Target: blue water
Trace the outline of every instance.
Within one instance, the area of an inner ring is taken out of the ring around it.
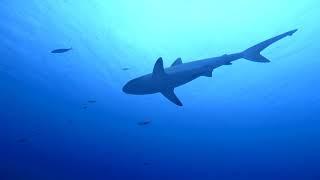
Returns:
[[[270,180],[296,179],[313,180],[320,179],[320,119],[319,36],[320,4],[318,0],[226,0],[222,1],[206,0],[151,0],[147,1],[111,0],[107,1],[97,0],[1,0],[0,7],[0,180],[118,180],[122,179],[151,180],[204,180],[263,179]],[[159,94],[144,96],[127,95],[120,90],[129,79],[151,72],[157,57],[163,57],[165,66],[169,66],[178,56],[185,62],[230,53],[239,52],[259,42],[296,28],[300,29],[294,36],[283,39],[263,52],[272,62],[267,64],[251,62],[242,59],[229,66],[220,67],[213,72],[213,78],[202,77],[175,90],[184,107],[177,107]],[[51,54],[51,50],[70,47],[74,50],[61,54]],[[136,123],[150,121],[150,125],[140,126]]]

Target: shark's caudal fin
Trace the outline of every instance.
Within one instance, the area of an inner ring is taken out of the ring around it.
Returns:
[[[263,50],[272,44],[288,36],[292,36],[297,30],[297,29],[290,31],[277,36],[262,42],[254,46],[249,48],[241,53],[243,58],[244,58],[251,61],[258,62],[271,62],[268,59],[260,54]]]

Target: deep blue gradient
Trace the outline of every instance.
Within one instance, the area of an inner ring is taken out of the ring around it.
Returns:
[[[320,179],[320,119],[319,36],[320,2],[316,0],[226,0],[222,1],[214,0],[144,0],[108,0],[1,0],[0,7],[0,180],[80,180],[84,179],[103,180],[133,179],[142,180],[172,180],[189,179],[193,180],[266,179],[303,179],[307,180]],[[242,59],[229,66],[221,67],[213,72],[213,78],[204,77],[176,89],[176,93],[184,103],[183,107],[175,106],[159,94],[144,96],[126,95],[120,89],[130,79],[151,72],[155,61],[159,56],[163,57],[165,66],[169,66],[178,56],[185,62],[230,53],[239,52],[261,41],[295,28],[300,30],[293,36],[282,40],[261,53],[270,59],[271,63],[256,63]],[[51,50],[72,47],[71,51],[60,54],[51,54]],[[141,126],[136,124],[145,120],[152,121],[151,125]]]

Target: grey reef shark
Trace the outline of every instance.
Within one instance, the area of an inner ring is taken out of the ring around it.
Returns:
[[[259,53],[269,46],[278,41],[288,36],[292,36],[297,30],[297,29],[290,31],[266,40],[247,49],[242,52],[231,54],[226,54],[221,56],[198,60],[186,63],[182,62],[181,58],[176,59],[170,67],[164,68],[162,57],[158,58],[154,65],[153,72],[131,80],[125,84],[122,90],[127,94],[140,95],[145,95],[149,94],[160,93],[169,100],[175,104],[179,106],[183,105],[179,99],[174,92],[175,88],[185,84],[198,78],[202,76],[208,77],[212,77],[213,70],[221,66],[226,65],[231,65],[233,61],[240,59],[244,59],[256,62],[267,63],[271,61],[266,58]]]

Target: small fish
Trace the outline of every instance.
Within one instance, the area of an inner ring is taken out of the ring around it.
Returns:
[[[123,71],[125,71],[129,70],[129,68],[122,68]]]
[[[96,101],[94,100],[89,100],[86,102],[91,103],[96,103]]]
[[[56,49],[50,52],[53,53],[64,53],[68,51],[72,50],[72,48],[64,48],[60,49]]]
[[[142,163],[145,165],[143,166],[147,166],[151,164],[152,163],[146,162]]]
[[[149,120],[145,120],[147,121],[143,121],[136,123],[140,126],[144,126],[150,124],[152,122]]]
[[[30,140],[27,138],[20,138],[15,141],[18,143],[19,143],[23,144],[28,142]]]
[[[82,109],[87,109],[88,107],[87,106],[83,106]]]

